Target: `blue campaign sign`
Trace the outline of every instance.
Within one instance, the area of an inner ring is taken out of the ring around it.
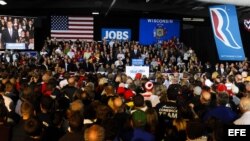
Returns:
[[[214,37],[216,44],[219,57],[220,60],[235,61],[242,61],[245,59],[245,55],[243,47],[239,30],[238,20],[235,6],[233,5],[216,5],[218,6],[213,6],[209,7],[210,16],[212,24],[213,29]]]
[[[37,57],[38,56],[38,52],[36,51],[22,51],[19,53],[29,55],[31,57]]]
[[[148,45],[158,43],[162,43],[164,40],[168,40],[173,38],[174,37],[179,37],[180,35],[180,22],[179,20],[165,19],[140,19],[140,25],[139,36],[139,40],[140,44],[144,45]]]
[[[144,64],[144,60],[142,59],[132,59],[132,65],[135,66],[143,66]]]
[[[130,40],[131,38],[131,29],[122,29],[106,28],[102,28],[102,39],[104,38],[108,40]]]

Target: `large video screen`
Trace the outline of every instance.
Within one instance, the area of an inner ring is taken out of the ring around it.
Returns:
[[[175,37],[179,37],[180,35],[180,22],[179,20],[165,19],[140,19],[140,25],[139,36],[139,40],[140,44],[144,45],[148,45],[152,44],[161,43],[165,40],[167,40],[171,39]]]
[[[6,50],[4,49],[15,50],[34,50],[34,42],[35,44],[34,33],[35,29],[34,28],[34,23],[36,18],[34,17],[14,16],[0,15],[0,40],[1,38],[0,50]]]

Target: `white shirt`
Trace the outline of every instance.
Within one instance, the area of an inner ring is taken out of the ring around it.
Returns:
[[[149,56],[147,53],[146,54],[142,54],[141,56],[141,60],[142,58],[143,60]]]
[[[177,60],[178,63],[182,63],[181,57],[178,57]]]
[[[68,84],[68,83],[67,79],[65,79],[59,82],[60,89],[61,88],[62,88]]]
[[[75,54],[73,51],[69,51],[67,54],[69,57],[70,58],[72,59],[75,55]]]
[[[40,55],[44,55],[49,54],[45,51],[42,51],[41,50]]]
[[[156,95],[155,95],[151,92],[144,92],[146,93],[142,93],[143,98],[144,96],[144,101],[148,100],[151,101],[152,107],[154,107],[159,103],[160,103],[159,97]]]
[[[113,47],[114,41],[110,41],[109,44],[110,47]]]
[[[11,106],[13,106],[13,102],[11,98],[8,97],[3,95],[3,97],[5,105],[9,112],[11,111]]]
[[[28,45],[28,49],[30,49],[34,50],[34,43],[31,43]]]
[[[158,66],[158,62],[156,61],[152,61],[151,63],[151,67],[152,65],[154,69],[156,67]]]
[[[59,48],[58,48],[54,51],[57,53],[61,55],[62,53],[61,49]]]
[[[222,74],[223,74],[225,70],[223,69],[225,68],[222,68],[220,69]]]
[[[168,88],[170,84],[171,83],[167,80],[165,80],[163,84],[164,85]]]
[[[234,121],[234,124],[237,125],[250,125],[250,119],[249,121],[250,117],[250,111],[248,111],[244,113],[241,117]]]
[[[23,30],[24,29],[20,28],[19,27],[18,32],[19,37],[21,37],[22,34],[21,34]]]
[[[18,115],[22,116],[21,111],[21,107],[22,101],[19,99],[17,102],[15,109],[15,111]]]
[[[188,59],[190,56],[190,54],[186,52],[185,54],[184,52],[184,57],[183,58],[184,60],[188,60]]]
[[[9,33],[11,37],[12,35],[12,28],[7,29],[9,30]]]
[[[119,53],[118,55],[117,53],[117,59],[121,58],[122,60],[125,59],[125,55],[123,53]]]
[[[115,66],[118,67],[118,66],[123,65],[123,62],[119,60],[116,60],[115,62]]]
[[[10,62],[10,58],[7,54],[6,59],[7,60],[5,61]]]
[[[15,61],[18,59],[18,58],[16,54],[13,54],[12,58],[14,62]]]
[[[213,84],[213,82],[212,82],[208,79],[205,80],[205,85],[209,87],[211,87]]]

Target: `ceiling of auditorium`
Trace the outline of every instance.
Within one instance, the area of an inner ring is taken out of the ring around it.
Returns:
[[[120,13],[126,13],[142,15],[152,14],[153,15],[157,14],[162,15],[177,15],[191,17],[208,17],[208,7],[214,3],[208,3],[200,2],[197,0],[5,0],[8,4],[4,6],[0,6],[0,12],[6,14],[4,13],[10,14],[8,13],[21,14],[30,12],[30,14],[38,14],[38,15],[55,13],[66,13],[77,14],[90,13],[93,11],[99,11],[101,15],[106,15]],[[239,18],[240,19],[246,18],[250,18],[250,7],[241,6],[237,6],[237,10]]]

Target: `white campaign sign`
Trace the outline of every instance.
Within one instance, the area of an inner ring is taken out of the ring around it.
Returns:
[[[130,78],[134,79],[136,74],[138,73],[142,73],[141,74],[146,76],[148,79],[149,75],[149,67],[147,66],[126,66],[126,75],[132,77]]]

